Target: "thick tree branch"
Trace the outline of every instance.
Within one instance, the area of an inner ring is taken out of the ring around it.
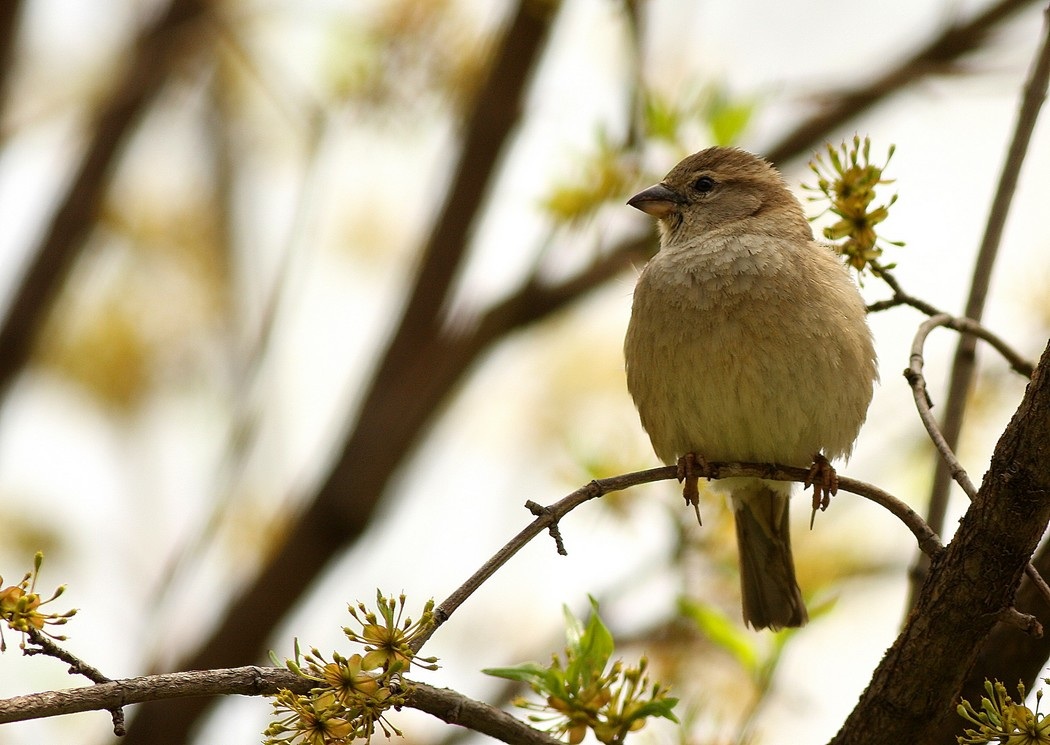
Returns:
[[[1050,656],[1050,634],[1045,634],[1040,638],[1021,633],[1014,628],[1004,625],[996,625],[982,646],[962,688],[960,696],[976,704],[984,693],[983,687],[985,679],[1002,681],[1011,684],[1017,681],[1023,681],[1029,691],[1043,686],[1037,680],[1046,676],[1046,661]],[[1050,605],[1044,591],[1026,575],[1017,594],[1015,605],[1021,612],[1031,614],[1045,620],[1050,618]],[[954,738],[962,732],[963,724],[960,718],[947,714],[937,722],[937,732],[929,738],[931,742],[955,742]],[[1031,563],[1042,576],[1050,576],[1050,543],[1044,543]]]
[[[1026,566],[1050,518],[1050,349],[1048,345],[1027,389],[1024,399],[996,446],[988,473],[951,543],[934,564],[902,632],[884,658],[858,704],[832,742],[838,745],[880,745],[887,742],[907,742],[922,745],[945,742],[937,732],[937,722],[953,716],[959,690],[982,644],[1004,610],[1011,607]]]

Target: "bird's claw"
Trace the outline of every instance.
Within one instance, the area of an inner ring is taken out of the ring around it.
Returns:
[[[810,525],[812,529],[817,510],[824,511],[830,506],[831,497],[837,494],[839,484],[837,473],[826,457],[817,452],[804,483],[804,488],[813,487],[812,509]]]
[[[678,460],[677,467],[677,480],[683,484],[683,496],[687,504],[693,506],[699,524],[703,525],[699,509],[699,496],[698,481],[699,477],[712,478],[712,470],[706,460],[701,456],[695,453],[687,453]]]

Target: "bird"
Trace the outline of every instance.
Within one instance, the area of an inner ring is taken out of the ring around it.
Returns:
[[[773,164],[740,148],[710,147],[685,158],[658,183],[632,196],[627,204],[657,219],[661,246],[638,274],[624,346],[626,384],[656,454],[666,464],[678,464],[680,478],[691,476],[696,506],[695,463],[706,469],[708,462],[757,462],[812,468],[833,492],[837,483],[829,460],[848,457],[867,414],[878,374],[873,340],[859,288],[832,247],[815,240],[803,208]],[[713,481],[715,488],[728,492],[735,523],[739,555],[743,621],[756,630],[803,626],[809,618],[796,577],[790,542],[788,511],[791,482],[737,476]]]

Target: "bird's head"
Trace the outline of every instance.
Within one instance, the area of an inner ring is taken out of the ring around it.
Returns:
[[[707,234],[734,223],[747,222],[743,227],[747,232],[770,232],[774,223],[780,235],[786,230],[800,230],[806,241],[812,234],[798,201],[789,190],[779,172],[768,162],[740,149],[712,147],[687,157],[671,170],[661,182],[635,195],[626,203],[658,219],[664,246],[703,238]]]

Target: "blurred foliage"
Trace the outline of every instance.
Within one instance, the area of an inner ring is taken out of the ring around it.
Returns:
[[[362,110],[374,114],[417,112],[423,103],[449,103],[454,110],[461,110],[472,98],[488,65],[488,40],[477,27],[476,15],[466,14],[461,4],[446,0],[390,0],[378,4],[364,20],[357,14],[330,25],[328,52],[324,57],[327,78],[334,98],[363,106]]]
[[[37,358],[38,363],[62,375],[91,393],[98,401],[118,412],[128,412],[134,410],[150,388],[153,379],[151,365],[153,355],[141,324],[142,316],[140,309],[131,307],[111,296],[103,300],[104,305],[76,313],[75,320],[54,319],[52,325],[58,327],[43,336]]]
[[[733,96],[725,86],[708,84],[676,91],[671,95],[656,89],[647,89],[642,93],[643,102],[642,111],[643,133],[644,138],[674,145],[683,155],[698,149],[692,141],[696,139],[697,129],[706,129],[713,145],[728,146],[738,143],[751,121],[758,102],[754,99]]]
[[[638,180],[635,160],[629,150],[613,145],[606,136],[600,134],[596,150],[578,162],[579,177],[552,187],[542,203],[544,210],[557,222],[576,224],[592,218],[599,208],[613,201],[619,201]]]
[[[643,142],[667,144],[680,157],[696,150],[698,140],[722,146],[735,144],[746,130],[756,110],[756,100],[732,96],[726,87],[706,85],[668,95],[653,87],[641,91],[641,132],[637,135]],[[663,174],[647,173],[640,169],[638,148],[633,141],[615,141],[608,133],[598,132],[595,150],[578,158],[574,168],[576,175],[553,184],[541,205],[549,216],[558,224],[577,225],[593,217],[601,207],[611,204],[619,205],[640,185],[659,180]]]
[[[76,268],[70,287],[54,308],[38,345],[35,362],[77,384],[114,412],[132,413],[161,379],[182,387],[188,382],[185,373],[199,362],[189,362],[203,348],[201,343],[222,329],[228,283],[209,209],[203,203],[195,205],[132,202],[112,211],[99,224],[105,230]]]

